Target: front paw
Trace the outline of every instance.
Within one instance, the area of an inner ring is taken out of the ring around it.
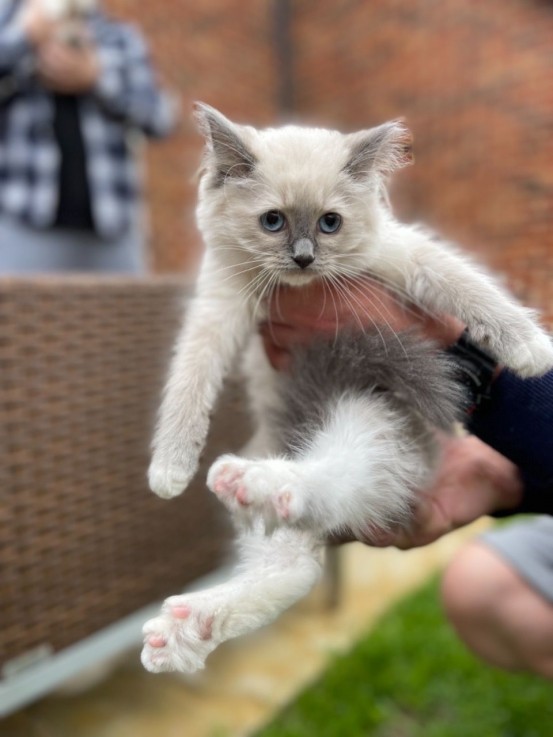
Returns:
[[[542,375],[553,368],[553,344],[549,336],[540,330],[535,329],[529,337],[518,336],[518,340],[513,340],[505,348],[503,355],[499,356],[503,363],[522,378],[537,377]]]
[[[471,337],[483,347],[489,349],[501,364],[510,369],[523,378],[540,376],[553,368],[553,344],[551,338],[531,320],[511,318],[510,324],[492,330],[489,325],[483,323],[471,324],[470,330]]]
[[[192,456],[178,462],[170,461],[162,457],[158,457],[154,456],[150,465],[148,472],[149,485],[152,491],[160,497],[166,499],[172,498],[182,493],[186,488],[194,476],[198,468],[198,458]]]

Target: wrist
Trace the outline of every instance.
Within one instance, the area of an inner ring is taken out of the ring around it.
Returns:
[[[439,318],[429,317],[426,321],[423,328],[423,333],[435,341],[441,346],[446,349],[451,346],[457,343],[465,331],[465,325],[459,320],[453,317],[447,315]]]
[[[446,351],[455,367],[458,381],[463,385],[467,393],[467,414],[470,414],[490,397],[491,387],[498,370],[497,362],[491,355],[472,342],[469,337],[468,329],[465,329],[456,342],[449,346]]]
[[[494,502],[491,506],[491,514],[508,513],[517,508],[521,503],[524,496],[524,481],[519,468],[514,464],[503,456],[499,456],[498,462],[490,469],[490,481],[495,493],[495,497]]]

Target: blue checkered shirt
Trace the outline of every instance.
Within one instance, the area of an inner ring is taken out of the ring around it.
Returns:
[[[87,17],[87,26],[96,45],[101,71],[94,89],[79,97],[79,114],[85,150],[87,174],[95,229],[100,236],[109,239],[125,233],[135,217],[142,184],[133,151],[132,131],[137,130],[149,136],[161,137],[171,132],[176,122],[176,110],[173,100],[158,87],[146,44],[142,36],[133,26],[113,21],[99,11]],[[0,212],[37,227],[50,227],[54,222],[57,209],[59,189],[60,153],[54,134],[54,101],[52,95],[41,86],[35,75],[34,52],[17,19],[16,3],[3,1],[0,16]]]

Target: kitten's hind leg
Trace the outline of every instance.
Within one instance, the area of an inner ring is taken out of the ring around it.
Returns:
[[[253,531],[241,538],[240,564],[236,575],[227,582],[213,588],[185,595],[171,597],[165,601],[159,616],[144,624],[144,647],[142,653],[142,663],[151,672],[172,671],[193,672],[204,667],[205,659],[222,642],[254,630],[272,621],[283,611],[308,592],[319,577],[321,568],[319,543],[312,534],[292,529],[280,529],[269,535]]]
[[[212,465],[207,478],[207,485],[220,499],[238,521],[250,523],[257,517],[262,516],[269,530],[284,521],[291,523],[297,522],[304,514],[305,495],[303,489],[305,480],[302,467],[295,461],[284,458],[249,460],[230,454],[222,456]]]
[[[423,483],[428,468],[417,440],[410,436],[404,420],[388,406],[381,397],[370,396],[349,396],[338,399],[328,413],[328,419],[315,431],[303,450],[292,457],[248,460],[231,455],[222,456],[213,465],[208,474],[207,485],[240,521],[251,523],[261,515],[269,530],[279,525],[304,524],[322,534],[342,527],[356,530],[360,524],[368,523],[380,527],[400,521],[408,511],[414,488]]]

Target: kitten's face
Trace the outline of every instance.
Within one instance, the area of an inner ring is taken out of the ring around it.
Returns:
[[[211,108],[199,105],[198,118],[208,141],[198,211],[199,224],[209,246],[226,250],[226,258],[241,268],[264,273],[267,281],[301,284],[313,279],[352,275],[359,272],[366,259],[362,259],[378,230],[378,206],[382,191],[382,177],[386,172],[410,162],[410,134],[400,123],[392,123],[356,134],[344,135],[336,131],[288,126],[278,129],[259,130],[233,124]]]

